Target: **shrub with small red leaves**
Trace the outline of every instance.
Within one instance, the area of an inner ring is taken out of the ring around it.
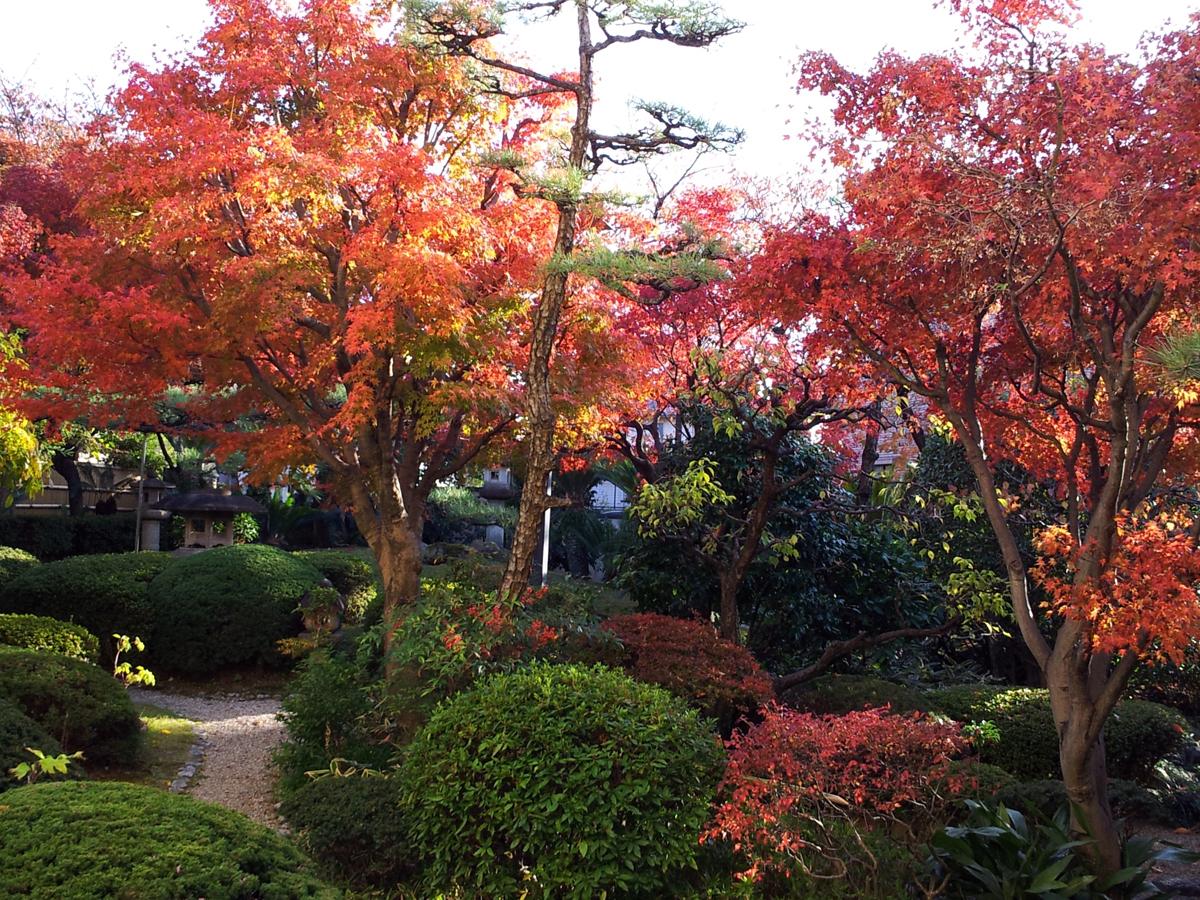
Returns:
[[[747,649],[720,638],[710,623],[695,619],[689,620],[651,613],[618,615],[603,623],[602,628],[616,636],[625,649],[624,667],[631,676],[639,680],[659,685],[691,703],[705,714],[716,719],[727,733],[739,716],[755,711],[773,696],[772,681]]]
[[[847,857],[859,857],[864,846],[858,832],[882,823],[937,824],[960,786],[948,766],[968,746],[957,725],[940,723],[920,715],[892,715],[885,709],[864,710],[839,716],[814,716],[772,704],[764,710],[764,719],[728,741],[728,763],[707,840],[728,840],[749,864],[741,877],[756,880],[769,873],[786,873],[798,867],[806,872],[841,873],[851,867]]]

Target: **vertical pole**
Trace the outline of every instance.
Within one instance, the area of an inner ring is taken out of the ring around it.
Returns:
[[[143,433],[143,445],[140,464],[135,519],[135,552],[141,552],[141,531],[145,476],[147,456],[148,433]]]
[[[550,546],[551,508],[548,504],[544,512],[543,525],[541,572],[541,586],[546,587],[548,582]],[[553,472],[547,473],[546,493],[547,497],[552,496]]]

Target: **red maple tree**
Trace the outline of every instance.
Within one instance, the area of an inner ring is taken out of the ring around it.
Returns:
[[[1014,617],[1045,678],[1060,736],[1062,775],[1079,824],[1096,839],[1089,847],[1101,871],[1120,867],[1120,845],[1106,797],[1102,728],[1139,661],[1177,654],[1200,626],[1193,514],[1171,489],[1176,475],[1194,478],[1200,410],[1191,375],[1171,376],[1172,349],[1196,333],[1200,268],[1194,213],[1200,194],[1200,97],[1194,89],[1200,45],[1196,27],[1148,39],[1140,62],[1067,41],[1059,28],[1040,25],[1047,11],[1066,21],[1071,10],[1060,4],[997,3],[970,15],[976,49],[915,59],[884,53],[866,75],[849,71],[827,55],[809,54],[801,63],[801,85],[833,98],[832,121],[815,125],[809,135],[846,171],[844,212],[832,217],[809,215],[773,237],[761,260],[763,292],[807,324],[810,347],[852,391],[867,378],[922,397],[949,423],[963,448],[1003,555]],[[1035,575],[1049,587],[1053,609],[1033,610],[1027,584],[1030,570],[1008,521],[1016,503],[996,474],[1007,460],[1057,488],[1062,524],[1044,536]]]

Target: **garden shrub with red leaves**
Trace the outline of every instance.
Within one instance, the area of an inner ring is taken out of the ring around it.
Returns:
[[[763,720],[728,740],[728,763],[707,840],[730,842],[747,864],[740,877],[751,880],[792,875],[813,878],[859,877],[879,864],[866,836],[884,825],[894,834],[898,825],[915,839],[944,820],[956,794],[966,787],[964,777],[957,776],[950,765],[969,745],[956,725],[939,723],[921,715],[892,715],[885,709],[864,710],[837,716],[813,716],[773,704],[763,710]]]
[[[601,627],[616,636],[625,648],[623,666],[634,679],[659,685],[689,702],[707,716],[715,718],[727,734],[740,716],[754,712],[773,695],[772,681],[747,649],[722,639],[709,623],[696,619],[689,620],[653,613],[639,613],[611,617]]]

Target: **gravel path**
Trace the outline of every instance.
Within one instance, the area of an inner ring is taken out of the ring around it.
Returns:
[[[278,698],[266,696],[245,697],[234,695],[191,696],[166,692],[130,690],[134,699],[163,707],[196,723],[197,730],[207,743],[197,777],[187,791],[191,796],[233,809],[264,825],[278,830],[282,825],[274,809],[271,754],[284,737],[284,727],[277,717],[280,706]]]

